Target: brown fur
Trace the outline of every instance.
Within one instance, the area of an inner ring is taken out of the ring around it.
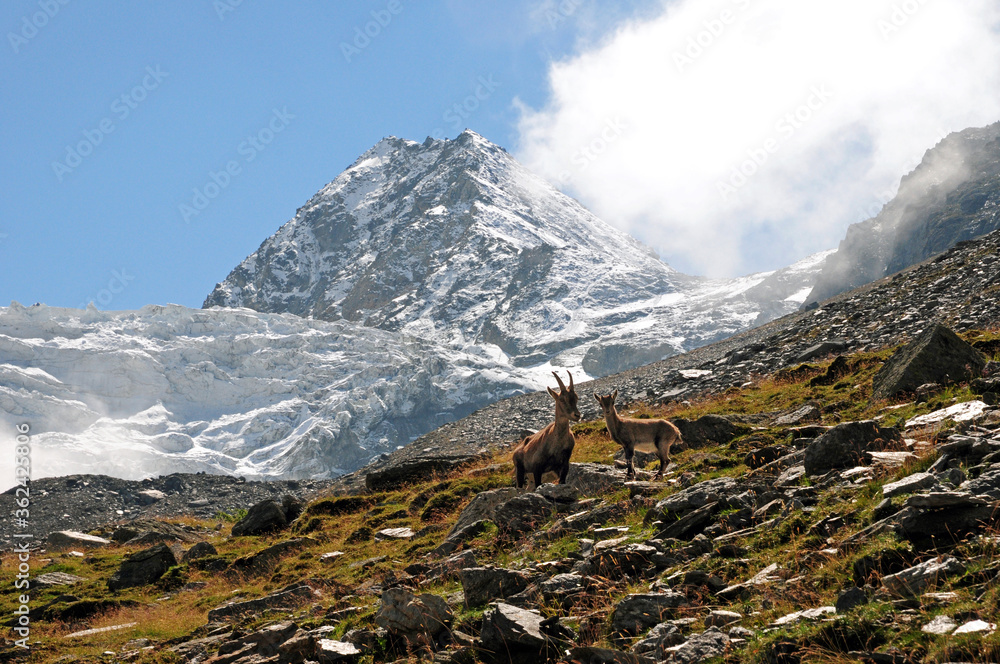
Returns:
[[[513,458],[516,474],[516,487],[523,488],[526,484],[526,474],[532,475],[536,489],[542,482],[542,476],[550,470],[559,473],[559,483],[564,485],[570,465],[570,460],[575,444],[575,439],[569,425],[571,421],[579,421],[581,417],[577,404],[578,398],[574,388],[572,375],[569,371],[570,384],[568,389],[557,374],[553,371],[560,388],[560,392],[547,388],[548,393],[555,400],[555,421],[539,431],[526,437],[518,444],[513,453]]]
[[[633,461],[636,447],[642,445],[653,445],[660,462],[660,467],[654,479],[661,479],[665,468],[670,462],[669,455],[671,444],[681,443],[681,434],[677,427],[671,422],[661,419],[656,420],[624,418],[619,416],[615,407],[615,400],[618,394],[617,390],[610,394],[602,396],[594,394],[604,413],[607,428],[612,440],[623,447],[627,464],[627,478],[632,479],[636,476]]]

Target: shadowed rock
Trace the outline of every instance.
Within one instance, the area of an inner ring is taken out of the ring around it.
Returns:
[[[882,367],[873,379],[873,399],[888,399],[905,392],[913,392],[922,385],[929,383],[944,384],[971,380],[981,375],[986,362],[982,354],[942,324],[934,324],[914,340],[897,351]]]

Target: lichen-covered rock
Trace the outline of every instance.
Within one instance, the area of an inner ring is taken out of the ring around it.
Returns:
[[[380,607],[375,617],[375,623],[388,631],[391,635],[402,638],[411,645],[432,645],[438,637],[450,627],[454,618],[453,612],[444,599],[434,594],[422,594],[418,596],[403,588],[391,588],[382,594]]]

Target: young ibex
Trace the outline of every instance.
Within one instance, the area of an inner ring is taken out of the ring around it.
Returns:
[[[525,487],[526,473],[530,473],[533,477],[536,489],[541,483],[543,474],[551,470],[559,473],[559,484],[565,483],[570,466],[570,458],[575,445],[575,439],[570,429],[570,420],[579,421],[581,417],[578,407],[578,397],[574,390],[572,374],[568,372],[570,381],[568,389],[557,373],[553,372],[560,389],[558,393],[551,388],[546,388],[551,397],[555,400],[555,421],[532,435],[527,436],[518,444],[513,453],[513,457],[516,473],[516,487],[521,488]]]
[[[627,478],[631,479],[635,477],[633,458],[636,449],[646,452],[655,451],[660,461],[660,467],[654,479],[661,479],[664,471],[670,461],[669,452],[672,444],[681,442],[681,433],[674,424],[666,420],[643,420],[619,417],[614,404],[619,391],[615,390],[612,394],[601,396],[594,394],[603,411],[608,431],[613,441],[623,446],[627,467]]]

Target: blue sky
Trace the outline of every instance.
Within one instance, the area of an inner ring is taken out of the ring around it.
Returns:
[[[393,135],[419,140],[438,131],[451,138],[468,125],[502,146],[516,141],[518,111],[511,102],[516,96],[531,105],[545,102],[547,63],[571,53],[580,36],[578,21],[541,15],[535,2],[328,2],[284,3],[259,1],[96,3],[19,1],[5,2],[0,10],[3,103],[0,107],[2,158],[0,237],[0,299],[76,307],[93,299],[101,309],[124,309],[169,302],[198,307],[214,285],[283,223],[312,195],[382,137]],[[202,211],[185,219],[179,205],[194,205],[195,189],[212,194],[213,172],[220,191]],[[478,90],[482,98],[473,111],[454,111]],[[239,164],[233,175],[224,173],[230,161]],[[634,7],[625,3],[615,10],[627,15]],[[375,37],[355,40],[367,28]]]
[[[280,3],[249,0],[123,3],[70,0],[11,0],[0,5],[2,98],[0,106],[0,302],[126,309],[169,302],[198,307],[217,282],[295,213],[298,207],[382,137],[392,135],[419,140],[437,132],[451,138],[467,126],[500,144],[610,222],[651,245],[672,265],[690,273],[728,276],[781,267],[816,251],[835,247],[849,225],[878,210],[924,152],[949,132],[1000,120],[1000,9],[994,0],[934,4],[925,0],[842,0],[836,6],[795,0],[427,0]],[[478,91],[469,111],[454,111]],[[748,163],[767,146],[766,162]]]

